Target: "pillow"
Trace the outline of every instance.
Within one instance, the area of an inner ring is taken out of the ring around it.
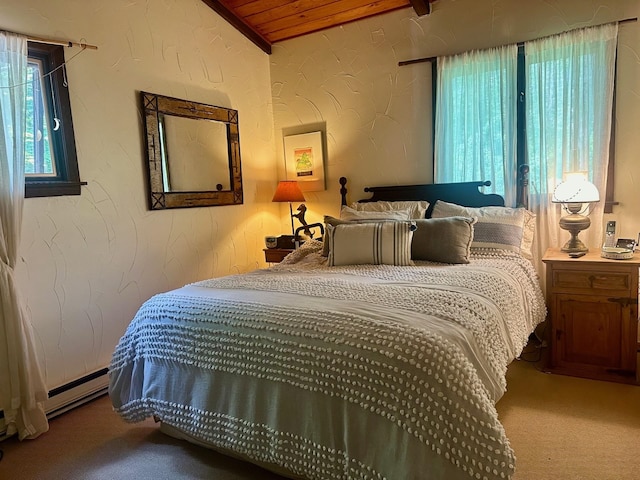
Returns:
[[[528,210],[524,209],[525,218],[524,222],[523,239],[522,237],[521,252],[522,256],[530,260],[533,260],[533,247],[532,247],[535,235],[536,223],[536,214]]]
[[[390,211],[359,211],[343,205],[340,212],[340,219],[325,215],[325,240],[323,246],[322,256],[327,257],[329,253],[329,244],[326,240],[326,227],[328,224],[335,225],[353,221],[356,222],[372,222],[389,221],[410,220],[410,213],[409,209],[405,209]]]
[[[424,219],[429,205],[428,201],[376,201],[374,202],[355,202],[350,205],[350,208],[359,211],[375,211],[377,212],[409,209],[410,213],[410,219]]]
[[[344,224],[363,223],[371,223],[390,222],[404,220],[409,220],[406,218],[400,218],[402,219],[394,218],[395,214],[391,214],[391,218],[377,218],[377,216],[372,216],[375,218],[358,218],[350,220],[341,219],[326,215],[324,216],[325,230],[325,234],[323,242],[323,249],[321,255],[327,257],[329,253],[329,243],[327,240],[327,227],[330,225],[335,226]]]
[[[374,223],[353,223],[337,225],[327,225],[327,240],[329,244],[328,266],[374,264],[397,265],[401,266],[412,265],[411,256],[411,245],[413,233],[416,227],[414,222],[378,222]]]
[[[424,260],[443,263],[456,264],[464,264],[469,263],[470,248],[474,237],[474,230],[475,218],[455,216],[455,217],[424,219],[415,221],[417,228],[413,235],[411,251],[412,260]]]
[[[359,211],[347,206],[342,206],[340,213],[340,219],[345,220],[377,219],[376,220],[382,219],[387,220],[411,220],[411,212],[409,208],[396,210],[378,211]]]
[[[474,225],[474,238],[470,248],[496,248],[518,252],[525,258],[532,259],[531,247],[533,240],[535,228],[535,215],[524,208],[517,208],[493,206],[481,207],[465,207],[438,200],[434,206],[431,218],[439,218],[455,216],[476,217],[478,222]]]

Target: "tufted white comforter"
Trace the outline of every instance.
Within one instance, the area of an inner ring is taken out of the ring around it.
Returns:
[[[545,318],[545,306],[532,265],[515,254],[494,251],[476,255],[470,265],[447,266],[425,263],[409,267],[377,266],[326,267],[317,242],[309,242],[279,265],[265,270],[204,281],[153,297],[142,306],[115,350],[110,368],[110,393],[115,410],[127,421],[136,422],[154,415],[168,432],[254,462],[287,476],[315,479],[499,479],[512,477],[516,460],[494,406],[505,390],[505,375],[508,364],[519,355],[534,327]]]

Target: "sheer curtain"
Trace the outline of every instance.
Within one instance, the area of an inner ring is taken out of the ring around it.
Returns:
[[[493,183],[486,192],[503,194],[507,206],[516,206],[516,176],[517,45],[503,47],[469,52],[454,56],[438,57],[434,157],[434,178],[436,183],[487,180]]]
[[[34,347],[32,329],[18,296],[14,273],[21,230],[24,195],[24,177],[26,110],[27,42],[25,37],[0,31],[0,331],[3,335],[0,339],[0,407],[3,411],[8,435],[18,433],[20,439],[33,438],[49,429],[43,406],[47,396],[47,391],[38,363]]]
[[[540,258],[549,246],[562,246],[570,235],[559,227],[559,220],[563,213],[560,205],[551,203],[553,189],[563,178],[564,173],[581,171],[587,172],[589,180],[597,186],[602,201],[592,206],[591,227],[579,236],[591,250],[601,248],[604,199],[609,157],[617,34],[617,23],[577,30],[547,38],[525,43],[526,85],[527,161],[530,167],[529,188],[529,207],[537,216],[536,255],[538,271],[542,272]]]

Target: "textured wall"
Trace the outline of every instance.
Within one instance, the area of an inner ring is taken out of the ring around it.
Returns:
[[[314,220],[321,219],[324,213],[338,213],[336,198],[339,176],[348,176],[352,199],[363,198],[363,186],[402,183],[429,183],[432,179],[431,101],[431,65],[427,63],[398,67],[399,61],[454,53],[529,40],[575,28],[639,16],[640,4],[637,0],[530,0],[438,0],[430,15],[417,18],[410,8],[284,42],[276,46],[271,57],[272,85],[276,140],[283,130],[319,122],[326,123],[328,154],[328,192],[315,194],[307,205]],[[637,160],[637,133],[640,117],[639,79],[640,23],[631,23],[620,26],[616,121],[616,199],[620,204],[609,217],[617,220],[620,235],[636,238],[640,229],[640,214],[638,210],[640,179],[640,164]]]
[[[18,276],[23,297],[31,316],[48,386],[52,388],[108,365],[115,344],[141,304],[153,294],[209,277],[251,270],[264,266],[264,235],[280,231],[280,207],[270,202],[276,183],[268,57],[200,0],[3,0],[0,4],[1,28],[38,36],[85,41],[98,46],[98,51],[88,50],[69,61],[67,69],[81,178],[88,183],[80,196],[26,200]],[[239,115],[245,205],[156,211],[148,211],[145,180],[143,130],[138,94],[140,90],[236,109]],[[74,48],[66,51],[67,60],[80,50]]]
[[[287,209],[270,203],[276,180],[284,177],[282,133],[304,130],[306,125],[326,129],[327,192],[307,192],[310,223],[339,210],[338,177],[349,176],[352,198],[360,197],[364,185],[431,182],[431,89],[428,63],[398,68],[397,61],[452,53],[534,38],[572,28],[639,15],[638,0],[533,0],[525,3],[515,0],[438,0],[431,15],[418,19],[407,9],[278,44],[270,58],[233,29],[200,0],[3,0],[0,4],[1,28],[35,35],[87,41],[100,49],[83,53],[69,62],[68,73],[81,178],[88,182],[81,196],[26,200],[18,278],[33,324],[49,387],[55,387],[107,365],[114,346],[141,303],[155,293],[205,278],[263,267],[263,236],[288,230]],[[137,94],[139,89],[239,110],[245,205],[148,212],[145,186],[143,133]],[[640,123],[640,49],[639,24],[633,22],[620,28],[616,151],[617,162],[615,218],[621,235],[635,236],[640,229],[639,213],[640,164],[637,160],[637,127]],[[70,49],[67,59],[79,50]]]

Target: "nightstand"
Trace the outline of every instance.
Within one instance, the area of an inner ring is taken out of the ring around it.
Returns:
[[[276,248],[266,248],[262,250],[264,250],[266,262],[271,263],[278,263],[282,261],[288,254],[294,251],[294,249]]]
[[[640,253],[636,252],[631,260],[611,260],[600,257],[600,250],[589,251],[585,256],[574,259],[558,249],[548,249],[542,260],[546,265],[546,285],[549,316],[548,340],[550,349],[548,367],[550,372],[595,379],[637,384],[638,343],[638,282],[640,262]]]

